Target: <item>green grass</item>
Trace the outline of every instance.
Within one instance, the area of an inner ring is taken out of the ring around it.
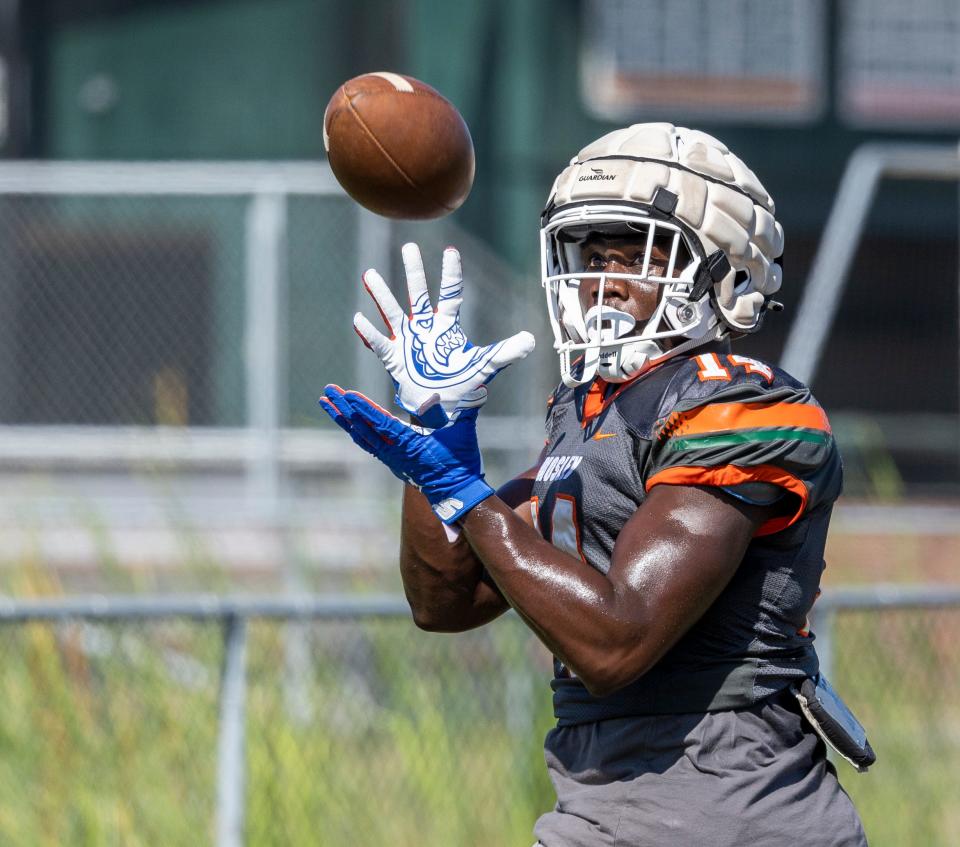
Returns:
[[[525,844],[537,815],[552,804],[540,742],[550,722],[549,670],[542,654],[516,620],[487,631],[448,638],[419,634],[407,620],[296,626],[260,622],[251,626],[248,652],[247,833],[249,845],[464,845]],[[218,626],[166,622],[141,625],[88,624],[7,626],[0,628],[0,692],[6,704],[0,712],[0,843],[18,845],[193,845],[212,842],[221,636]],[[306,664],[285,658],[288,641],[307,643]]]
[[[424,635],[406,620],[294,627],[292,636],[306,636],[314,658],[305,677],[290,666],[286,686],[277,676],[284,663],[284,628],[266,624],[255,625],[250,660],[252,688],[248,705],[251,778],[249,833],[251,845],[285,845],[305,842],[328,845],[481,845],[522,843],[529,839],[534,818],[553,803],[543,766],[541,739],[550,722],[549,697],[543,697],[550,671],[540,650],[516,621],[506,621],[488,631],[449,637]],[[540,657],[531,663],[531,649]]]
[[[911,845],[936,847],[960,844],[960,610],[847,612],[838,617],[835,636],[838,649],[833,680],[865,726],[879,761],[867,774],[859,775],[841,761],[837,767],[843,784],[859,809],[872,847]]]
[[[541,740],[551,724],[548,657],[515,618],[460,636],[425,635],[404,619],[287,625],[258,621],[249,626],[247,722],[247,844],[456,847],[530,844],[533,821],[554,802],[542,759]],[[0,633],[0,845],[51,845],[194,845],[213,842],[217,725],[222,639],[221,627],[173,621],[144,624],[3,625]],[[860,809],[872,847],[912,844],[934,847],[960,844],[960,611],[843,613],[836,623],[835,683],[867,726],[880,762],[865,776],[839,762],[840,778]]]

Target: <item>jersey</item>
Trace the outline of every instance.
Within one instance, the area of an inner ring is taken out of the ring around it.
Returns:
[[[545,455],[532,488],[531,505],[535,523],[543,537],[604,574],[608,571],[617,535],[654,486],[663,484],[715,486],[747,501],[775,505],[775,516],[758,529],[732,579],[700,620],[642,677],[608,697],[594,697],[560,662],[555,662],[554,707],[560,726],[628,715],[704,712],[748,707],[819,670],[806,618],[818,593],[831,506],[842,489],[842,465],[827,418],[807,387],[776,367],[729,353],[719,345],[688,356],[677,357],[625,385],[606,385],[598,380],[574,390],[561,386],[554,392],[548,413]]]

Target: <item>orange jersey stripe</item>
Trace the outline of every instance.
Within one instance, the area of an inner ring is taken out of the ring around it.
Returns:
[[[672,414],[668,419],[661,433],[661,438],[713,432],[768,427],[782,427],[803,428],[831,432],[828,418],[820,407],[810,404],[794,404],[781,402],[772,405],[761,403],[739,403],[711,404]]]
[[[731,486],[752,482],[765,482],[775,484],[798,496],[800,503],[796,511],[791,515],[779,516],[766,522],[756,531],[755,536],[769,535],[784,529],[797,521],[805,510],[809,496],[805,485],[801,480],[782,469],[771,465],[761,465],[749,467],[727,465],[716,467],[679,466],[666,468],[647,480],[645,488],[648,493],[657,484],[718,486]]]

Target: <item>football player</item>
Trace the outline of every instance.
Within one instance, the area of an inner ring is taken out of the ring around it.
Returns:
[[[418,249],[403,248],[412,309],[403,311],[375,271],[364,277],[388,327],[383,334],[361,315],[354,320],[358,334],[381,358],[397,385],[397,403],[414,417],[403,422],[357,393],[329,385],[320,403],[353,440],[405,480],[400,565],[415,622],[428,631],[460,631],[487,623],[511,606],[556,657],[553,687],[557,725],[546,738],[546,760],[559,800],[535,825],[543,847],[656,844],[711,845],[863,845],[863,829],[802,703],[817,705],[818,661],[806,618],[817,595],[830,510],[841,489],[841,464],[827,418],[807,387],[774,366],[731,352],[730,340],[758,329],[780,285],[783,236],[771,198],[753,173],[718,140],[701,132],[661,123],[633,125],[604,136],[578,153],[556,180],[541,221],[543,283],[562,376],[547,410],[547,440],[538,464],[495,492],[484,480],[474,424],[493,374],[529,353],[533,340],[526,332],[486,348],[469,345],[458,322],[462,284],[457,251],[446,250],[438,309],[431,308]]]

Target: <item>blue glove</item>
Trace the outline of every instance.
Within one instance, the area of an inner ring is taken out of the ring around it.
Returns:
[[[326,386],[319,404],[340,428],[349,434],[353,441],[384,464],[400,479],[417,487],[427,498],[438,517],[446,524],[453,524],[474,506],[495,492],[485,481],[476,432],[477,408],[463,409],[452,424],[432,431],[404,423],[359,392],[346,391],[333,384]]]

